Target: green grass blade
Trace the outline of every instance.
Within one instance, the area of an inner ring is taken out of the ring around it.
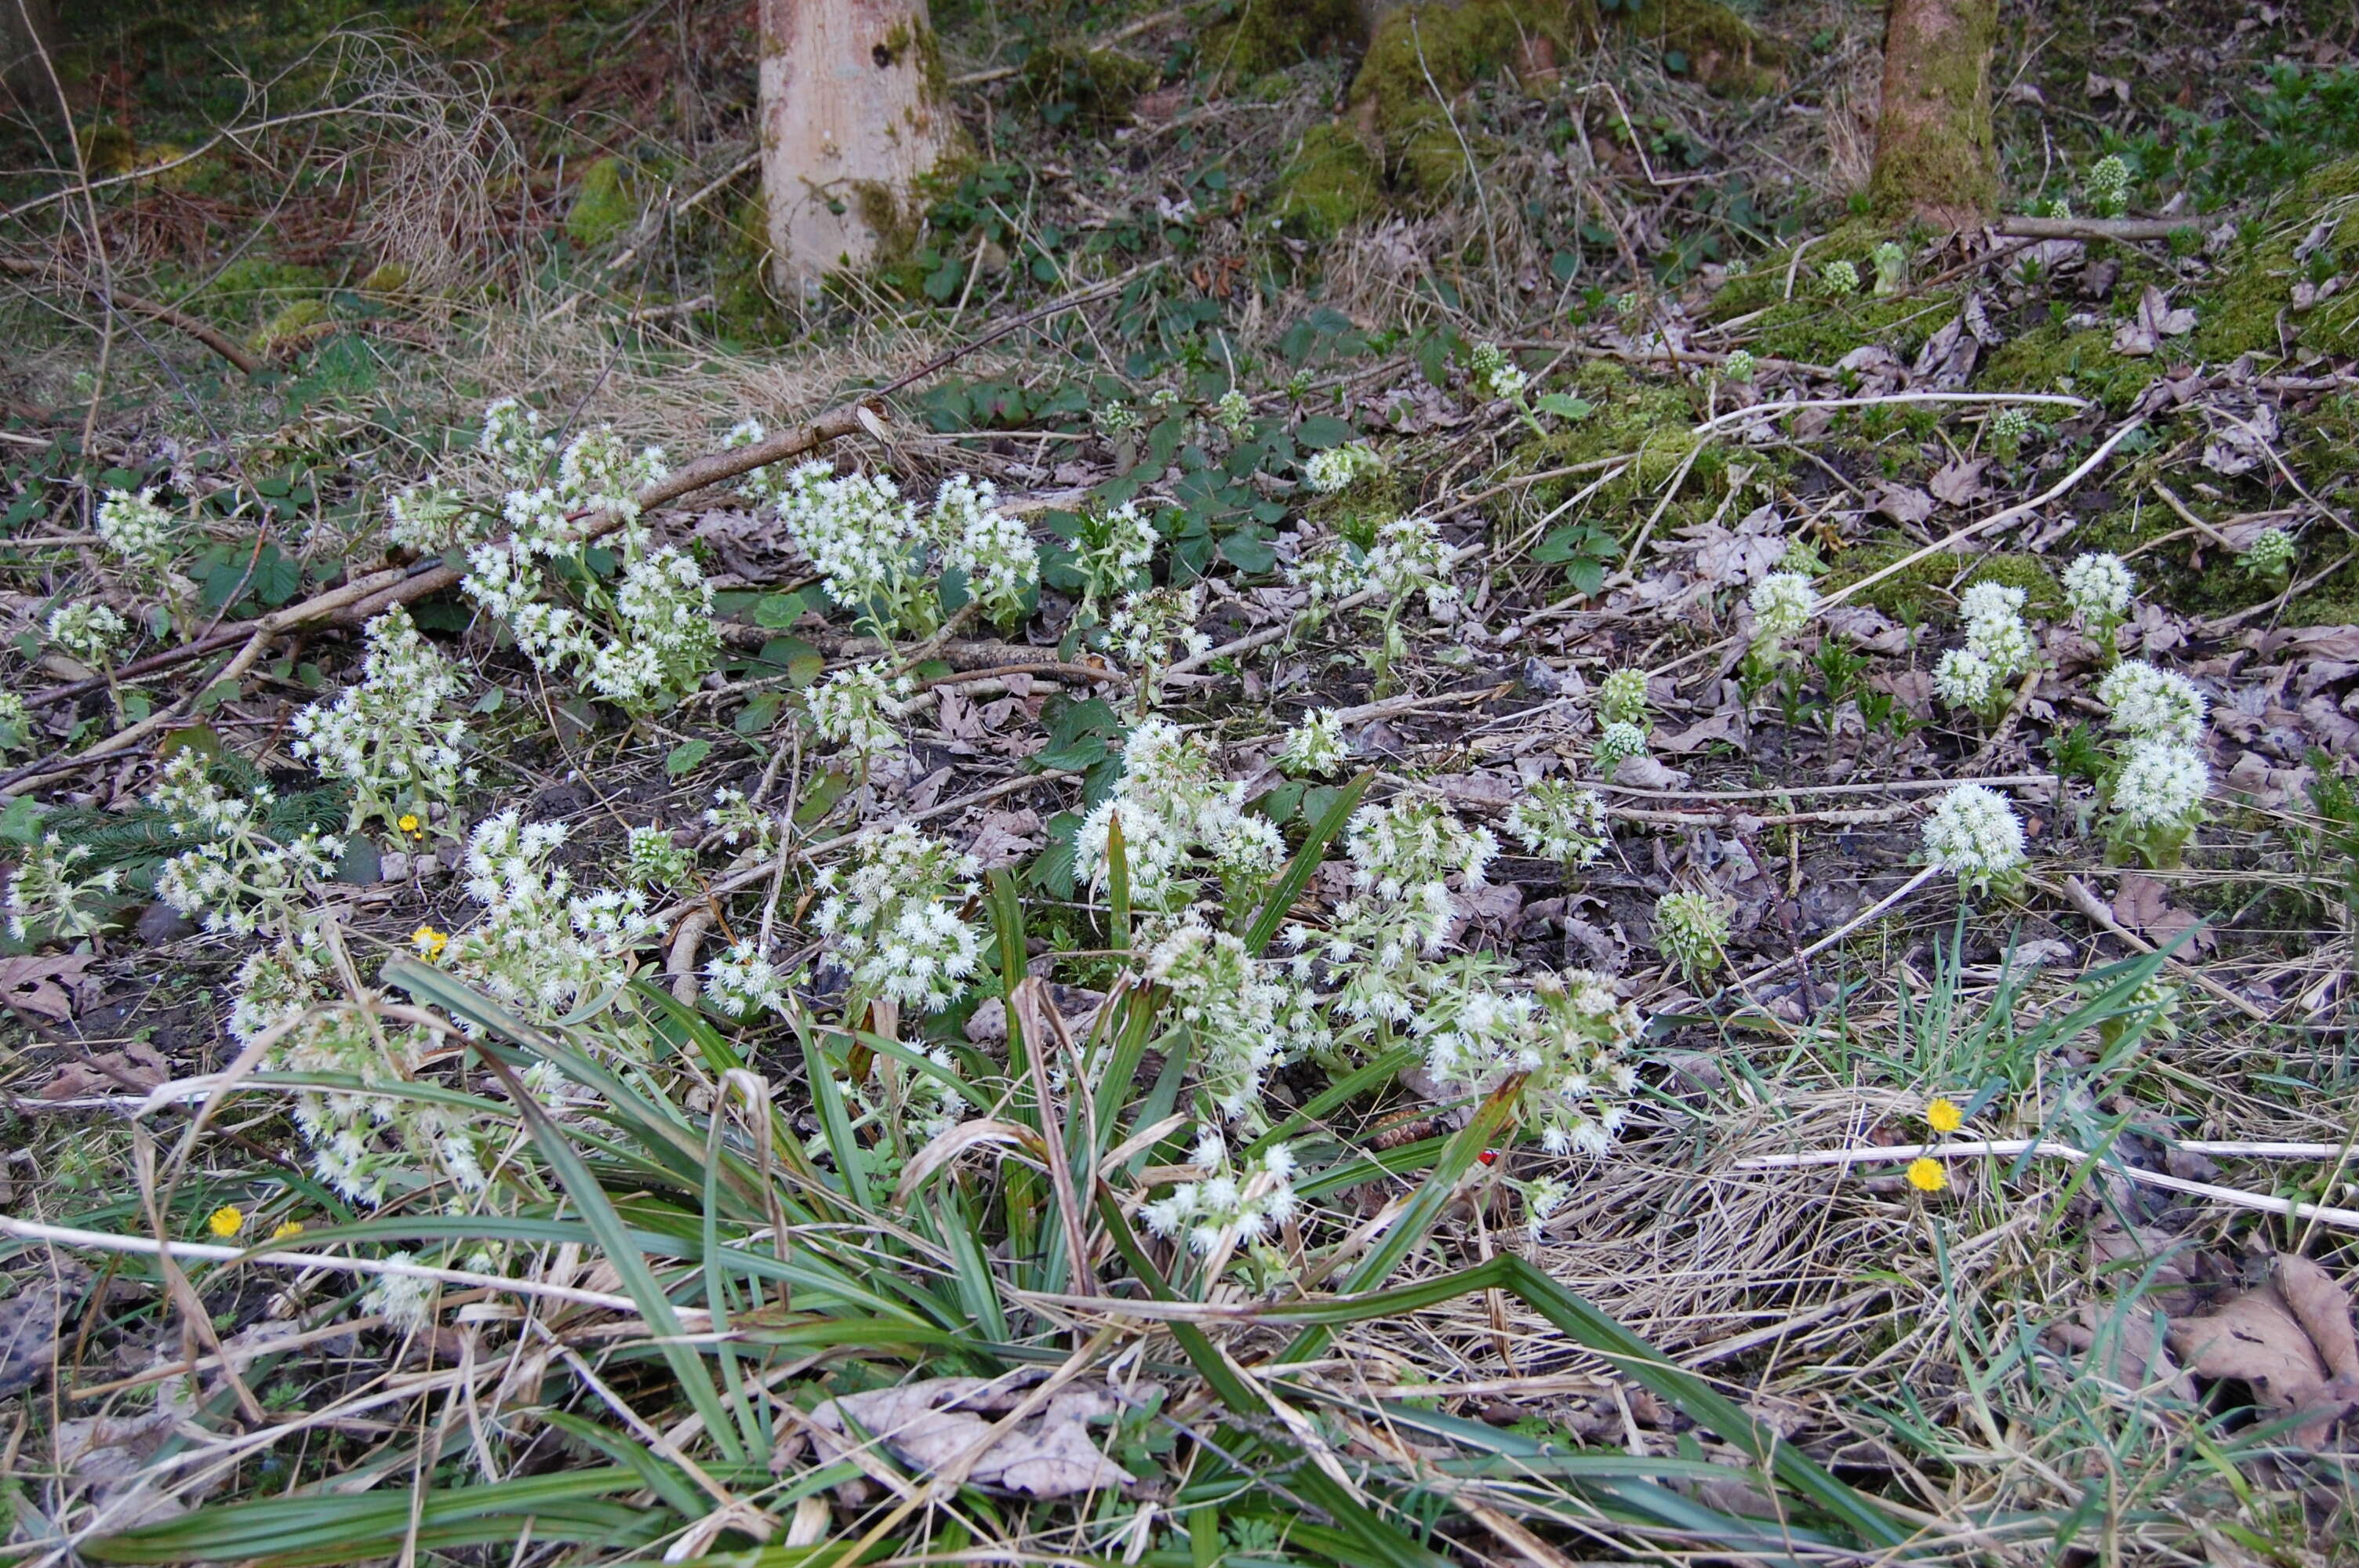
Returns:
[[[1311,828],[1308,837],[1271,887],[1264,902],[1242,933],[1246,950],[1257,957],[1266,949],[1321,862],[1327,848],[1343,830],[1356,805],[1375,776],[1374,770],[1364,771],[1349,783]]]

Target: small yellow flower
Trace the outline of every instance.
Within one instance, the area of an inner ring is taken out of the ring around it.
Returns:
[[[225,1239],[235,1236],[245,1226],[245,1215],[235,1206],[223,1206],[212,1213],[207,1221],[208,1229],[214,1237]]]
[[[1945,1168],[1940,1162],[1929,1158],[1918,1158],[1907,1169],[1907,1176],[1911,1185],[1923,1192],[1930,1193],[1940,1191],[1948,1184]]]
[[[287,1240],[300,1235],[304,1229],[304,1226],[299,1221],[288,1219],[281,1222],[272,1232],[270,1238],[274,1242]]]
[[[421,925],[413,933],[411,940],[420,954],[429,961],[438,960],[447,946],[449,935],[429,925]]]
[[[405,814],[398,818],[397,825],[399,831],[414,838],[422,838],[422,825],[419,817],[414,814]]]
[[[1957,1106],[1946,1098],[1936,1098],[1927,1105],[1924,1118],[1934,1131],[1944,1135],[1956,1132],[1962,1124],[1962,1114]]]

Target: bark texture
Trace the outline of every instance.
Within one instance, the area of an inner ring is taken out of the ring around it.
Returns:
[[[942,155],[953,134],[944,74],[924,0],[759,0],[762,38],[759,95],[764,191],[774,280],[784,289],[809,289],[828,271],[862,268],[894,253],[914,233],[918,214],[913,185]]]
[[[1996,0],[1888,0],[1884,73],[1871,193],[1879,211],[1894,216],[1912,216],[1940,228],[1955,230],[1979,223],[1995,208],[1998,186],[1992,123],[1990,70],[1997,27]]]

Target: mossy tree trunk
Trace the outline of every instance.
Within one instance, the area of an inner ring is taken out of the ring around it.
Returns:
[[[1998,185],[1992,122],[1990,71],[1997,28],[1996,0],[1888,0],[1884,74],[1871,194],[1879,211],[1894,217],[1911,216],[1949,231],[1969,227],[1987,218],[1995,205]]]
[[[36,105],[45,118],[56,111],[49,75],[42,67],[40,53],[55,48],[58,33],[52,0],[0,0],[0,85],[21,104]]]
[[[890,256],[913,232],[919,210],[915,184],[942,156],[954,134],[946,81],[925,0],[757,0],[762,31],[759,89],[763,182],[773,278],[782,289],[809,290],[829,271],[860,268]]]

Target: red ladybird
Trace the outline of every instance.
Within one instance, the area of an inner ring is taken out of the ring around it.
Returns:
[[[1499,1157],[1499,1152],[1495,1150],[1487,1149],[1481,1152],[1478,1157],[1480,1162],[1485,1166],[1495,1165]]]

